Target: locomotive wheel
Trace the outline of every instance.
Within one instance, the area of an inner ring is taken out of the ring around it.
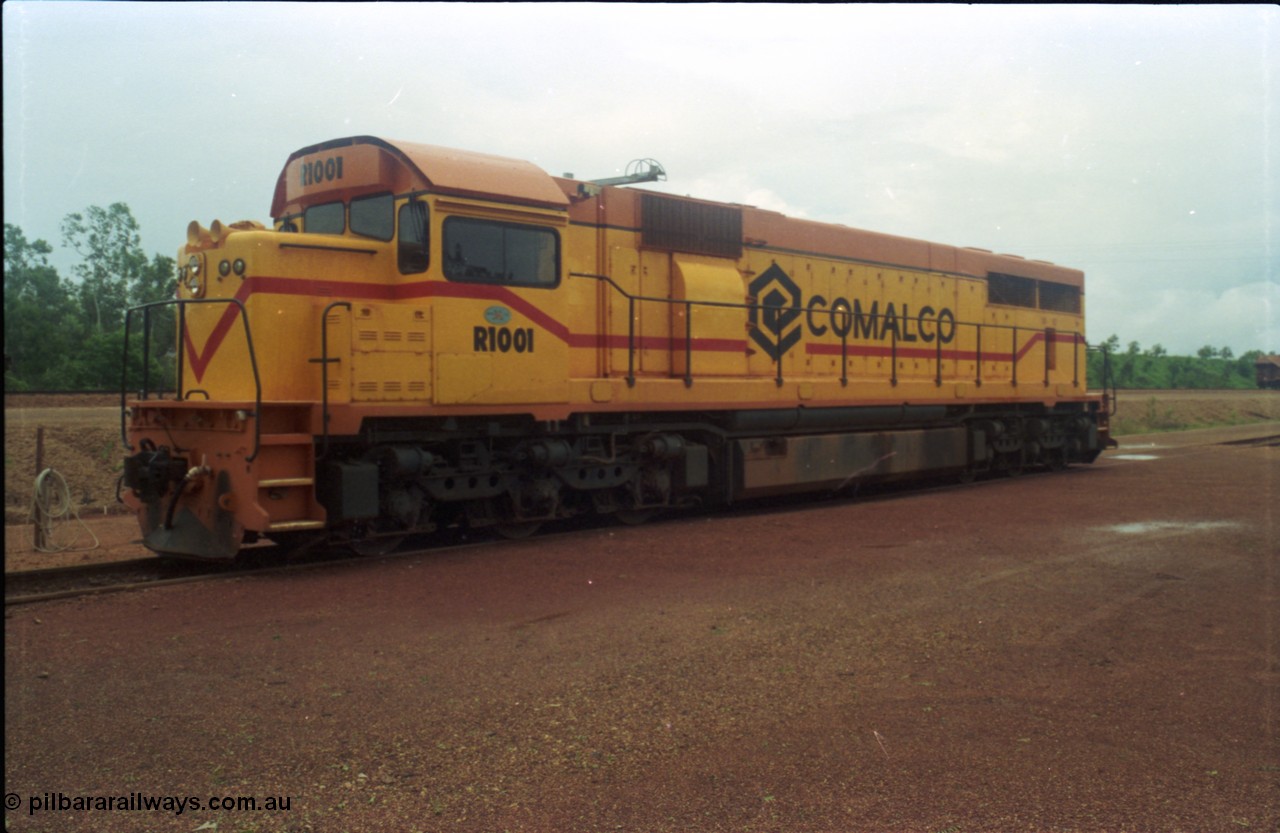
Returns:
[[[510,540],[518,540],[527,538],[533,535],[541,526],[541,521],[511,521],[496,524],[495,528],[499,535]]]
[[[1009,477],[1019,477],[1023,472],[1024,468],[1024,464],[1022,452],[1018,451],[1004,455],[1002,460],[1000,469],[1002,473]]]
[[[356,541],[351,541],[348,545],[352,551],[361,556],[370,557],[385,555],[391,553],[405,540],[405,536],[389,535],[391,536],[372,537]]]
[[[359,555],[369,557],[385,555],[393,551],[404,541],[406,537],[397,524],[384,522],[368,526],[363,537],[350,539],[346,544],[352,551]]]
[[[279,533],[271,536],[271,540],[283,549],[291,556],[298,556],[307,554],[310,550],[324,545],[328,540],[327,534],[320,532],[296,532],[294,533]],[[242,554],[247,551],[242,550]]]
[[[620,509],[615,513],[615,517],[622,523],[629,526],[638,526],[647,522],[655,516],[656,511],[652,510],[633,510]]]

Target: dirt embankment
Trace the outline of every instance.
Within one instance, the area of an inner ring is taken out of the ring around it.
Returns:
[[[28,516],[36,478],[39,437],[43,434],[41,469],[52,468],[64,478],[70,490],[72,503],[82,515],[101,515],[121,511],[115,499],[116,483],[121,471],[124,453],[121,440],[118,398],[113,408],[108,398],[100,395],[20,397],[6,396],[5,419],[5,524],[24,522]]]
[[[1112,420],[1113,433],[1117,436],[1272,421],[1280,421],[1280,392],[1255,390],[1120,390],[1117,399],[1117,411]]]

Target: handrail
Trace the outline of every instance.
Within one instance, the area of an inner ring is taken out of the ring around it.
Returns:
[[[847,387],[848,383],[848,345],[847,340],[851,325],[842,329],[841,334],[841,383],[842,387]]]
[[[935,387],[941,387],[943,383],[942,366],[942,339],[935,334],[934,338],[936,351],[935,362]]]
[[[1012,325],[1011,364],[1011,386],[1018,387],[1018,336],[1017,338],[1018,329],[1016,325]]]
[[[177,368],[175,392],[176,398],[180,400],[184,398],[183,389],[183,383],[185,348],[185,339],[180,337],[177,340]],[[178,330],[179,334],[185,333],[186,321],[185,306],[179,306],[179,326]]]
[[[773,329],[774,343],[776,347],[774,357],[776,370],[775,385],[780,388],[783,384],[783,375],[782,360],[783,352],[780,347],[781,343],[781,324],[782,316],[779,314],[773,317]],[[776,308],[776,312],[781,313],[782,308]],[[764,309],[762,307],[755,305],[757,309]]]
[[[1104,352],[1104,386],[1109,384],[1111,397],[1111,408],[1108,415],[1115,416],[1118,411],[1118,394],[1114,372],[1114,369],[1111,363],[1109,350],[1104,345],[1102,348]]]
[[[1102,378],[1101,385],[1108,416],[1114,416],[1118,410],[1118,395],[1110,351],[1104,343],[1092,348],[1102,353],[1103,359]]]
[[[142,371],[143,375],[142,386],[143,384],[144,400],[150,387],[150,370],[149,361],[146,360],[150,353],[151,319],[151,311],[149,308],[144,310],[143,315],[143,358],[144,356]],[[127,360],[127,349],[126,351],[126,362]]]
[[[686,388],[692,387],[693,383],[692,370],[692,301],[685,300],[685,365],[684,384]]]
[[[328,357],[328,315],[331,310],[338,307],[344,307],[348,310],[352,310],[352,303],[345,301],[334,301],[327,305],[322,312],[321,319],[321,332],[322,354],[321,359],[309,359],[310,363],[319,363],[321,367],[322,383],[321,387],[322,409],[322,448],[320,458],[327,457],[329,444],[329,426],[330,416],[328,406],[328,367],[330,363],[337,363],[341,359]]]
[[[982,374],[982,331],[983,325],[980,321],[976,326],[976,347],[975,362],[976,370],[975,387],[981,387],[983,383]]]
[[[1072,336],[1073,358],[1073,387],[1079,387],[1079,355],[1080,341],[1079,334],[1073,331]]]
[[[1046,328],[1044,332],[1045,355],[1044,358],[1044,386],[1048,387],[1050,383],[1050,373],[1054,363],[1054,336],[1055,330],[1051,328]]]
[[[134,451],[128,440],[126,414],[128,391],[128,374],[129,340],[133,314],[142,310],[145,331],[149,331],[150,313],[153,308],[175,305],[179,308],[178,361],[182,362],[186,322],[185,309],[187,305],[220,303],[233,304],[238,307],[243,324],[251,369],[255,387],[255,407],[252,415],[254,422],[254,451],[246,458],[246,462],[252,462],[258,454],[261,446],[261,426],[262,386],[246,306],[239,298],[205,298],[200,299],[169,299],[140,305],[126,309],[121,378],[121,439],[126,450]],[[145,401],[149,394],[149,332],[144,334],[143,375],[143,388],[140,392],[140,398]],[[181,363],[178,368],[177,401],[183,400]]]
[[[634,387],[636,381],[635,362],[636,343],[635,324],[635,307],[637,302],[652,302],[669,306],[684,305],[686,315],[685,354],[685,386],[692,387],[692,310],[695,306],[760,312],[767,310],[776,312],[771,329],[777,344],[780,340],[781,316],[783,312],[808,313],[808,308],[797,305],[788,306],[720,301],[702,301],[639,295],[628,291],[607,275],[570,271],[569,276],[596,280],[611,287],[613,291],[628,301],[628,331],[627,338],[628,366],[626,380],[629,387]],[[1011,339],[1010,363],[1011,367],[1010,385],[1018,387],[1019,329],[1026,330],[1025,326],[976,321],[954,320],[954,327],[974,327],[976,333],[975,386],[983,386],[983,328],[1009,331]],[[847,386],[848,335],[852,330],[853,311],[842,309],[841,314],[849,325],[841,329],[841,385]],[[1072,330],[1071,334],[1073,349],[1073,386],[1079,387],[1079,346],[1091,349],[1081,332]],[[1049,384],[1050,359],[1049,352],[1057,342],[1057,329],[1047,328],[1041,332],[1045,348],[1045,385]],[[895,386],[899,383],[897,364],[899,333],[896,327],[890,331],[891,384]],[[860,320],[876,322],[889,318],[925,323],[924,316],[890,316],[880,311],[858,315]],[[935,385],[941,386],[943,379],[942,371],[943,351],[941,339],[935,337]],[[775,358],[776,369],[775,380],[780,387],[783,380],[781,361],[783,356],[780,352]]]
[[[896,326],[892,332],[893,336],[891,340],[891,386],[897,387],[898,383],[898,367],[897,352],[898,330]]]

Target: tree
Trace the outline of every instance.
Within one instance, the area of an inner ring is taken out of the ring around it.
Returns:
[[[1119,357],[1114,366],[1116,384],[1121,387],[1136,387],[1139,370],[1137,365],[1141,352],[1141,347],[1138,341],[1130,341],[1124,355]]]
[[[4,224],[4,337],[6,361],[6,387],[25,388],[63,387],[56,377],[56,368],[63,358],[73,353],[81,342],[83,329],[71,288],[47,260],[53,249],[43,240],[28,241],[21,229],[16,226]]]
[[[83,213],[68,214],[62,225],[63,242],[79,254],[83,261],[72,269],[79,282],[78,294],[85,319],[92,331],[101,334],[119,329],[123,322],[123,314],[129,300],[130,288],[141,284],[147,265],[147,259],[141,248],[139,226],[125,203],[113,203],[107,209],[92,205]]]
[[[1207,345],[1200,348],[1197,352],[1197,356],[1202,359],[1208,359],[1216,357],[1218,353],[1217,349],[1211,346]]]
[[[128,298],[130,305],[140,305],[173,298],[176,290],[176,272],[174,259],[156,253],[151,261],[143,267],[137,281],[129,287]],[[174,355],[176,348],[176,307],[170,306],[151,311],[151,355],[157,357]],[[134,334],[138,333],[143,319],[136,315],[132,323]],[[166,377],[173,376],[169,372]]]
[[[176,268],[174,259],[157,253],[140,271],[137,281],[129,287],[128,300],[131,305],[137,305],[174,298],[176,289]]]
[[[105,334],[91,333],[86,339],[82,350],[67,358],[57,369],[62,388],[78,390],[100,390],[119,389],[121,383],[122,361],[124,354],[124,332],[122,328]],[[130,341],[127,376],[130,386],[140,385],[143,375],[141,339],[135,336]],[[158,360],[153,348],[149,364],[150,386],[153,391],[164,386],[171,374],[167,371],[168,364]]]
[[[155,254],[149,261],[141,248],[139,227],[127,205],[117,202],[105,209],[96,206],[66,216],[62,225],[63,241],[80,255],[83,261],[73,268],[73,279],[62,278],[48,261],[53,249],[44,240],[29,241],[19,227],[5,224],[4,315],[7,389],[105,389],[119,386],[126,307],[171,298],[175,288],[174,259]],[[150,347],[153,384],[172,384],[172,357],[175,352],[175,318],[172,307],[152,312]],[[141,379],[142,318],[132,321],[130,368],[131,378]]]

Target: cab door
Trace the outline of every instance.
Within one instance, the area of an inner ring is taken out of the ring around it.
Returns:
[[[561,243],[562,221],[554,225],[477,216],[450,215],[441,221],[442,281],[432,287],[432,331],[436,360],[435,401],[440,404],[486,404],[559,403],[568,402],[568,329],[565,319],[566,293],[560,289],[563,278]]]

